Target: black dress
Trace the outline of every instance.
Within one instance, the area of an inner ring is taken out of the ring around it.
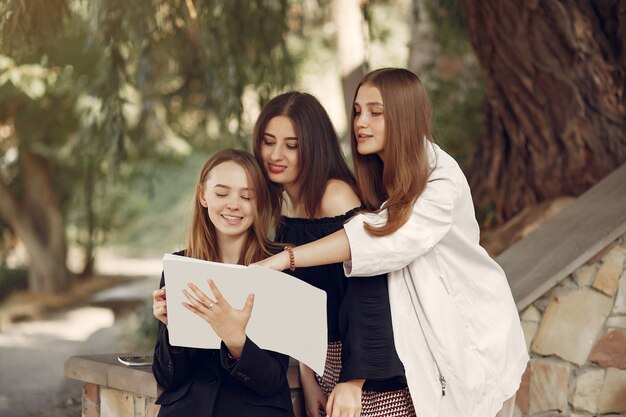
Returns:
[[[362,406],[362,415],[383,416],[388,414],[391,405],[395,416],[412,416],[414,412],[404,373],[404,368],[395,350],[386,275],[363,278],[346,278],[342,263],[297,269],[293,275],[327,292],[328,350],[324,375],[317,377],[323,392],[328,396],[337,383],[355,379],[364,379]],[[360,208],[355,208],[339,216],[314,219],[283,217],[277,229],[275,240],[283,243],[302,245],[324,237],[341,229],[344,223],[357,213]]]

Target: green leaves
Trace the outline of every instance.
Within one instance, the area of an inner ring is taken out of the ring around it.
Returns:
[[[0,6],[0,132],[10,132],[10,137],[0,136],[0,169],[6,152],[27,147],[46,159],[54,167],[56,191],[67,212],[96,211],[95,203],[106,200],[106,191],[117,188],[111,183],[123,183],[143,170],[143,164],[191,153],[191,149],[206,150],[217,147],[248,146],[251,124],[245,122],[243,99],[262,102],[294,81],[293,59],[286,46],[288,0],[135,0],[4,0]],[[24,172],[13,168],[14,175],[0,177],[16,194]],[[102,228],[110,214],[98,212],[96,222]],[[90,225],[78,224],[78,228],[87,227],[92,235],[94,222],[90,219]],[[68,216],[77,220],[90,216]]]

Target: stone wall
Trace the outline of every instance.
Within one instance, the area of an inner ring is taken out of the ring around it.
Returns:
[[[82,399],[82,410],[81,417],[156,417],[160,407],[154,404],[156,398],[116,389],[109,388],[91,383],[86,383],[83,388]]]
[[[562,416],[579,417],[611,415],[626,416],[626,234],[592,258],[586,263],[521,312],[521,318],[527,345],[531,358],[516,398],[516,416]]]
[[[104,354],[102,355],[75,356],[68,359],[64,366],[64,373],[67,378],[83,381],[82,404],[81,417],[156,417],[160,406],[154,404],[160,392],[149,366],[126,367],[117,360],[117,354]],[[305,417],[303,398],[299,377],[299,369],[297,361],[290,360],[287,378],[290,387],[292,403],[295,417]]]

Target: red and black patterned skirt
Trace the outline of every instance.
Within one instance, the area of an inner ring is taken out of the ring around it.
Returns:
[[[387,392],[379,392],[363,390],[362,395],[362,406],[361,417],[416,417],[416,415],[408,387],[400,390]],[[323,376],[316,375],[319,384],[324,394],[328,397],[337,383],[341,370],[341,342],[329,342],[328,346],[327,357]]]

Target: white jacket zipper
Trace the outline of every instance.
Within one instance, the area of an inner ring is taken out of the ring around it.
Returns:
[[[405,285],[407,286],[408,293],[412,303],[415,315],[420,323],[420,328],[424,337],[427,346],[429,351],[437,370],[439,382],[440,382],[442,391],[442,397],[446,395],[446,380],[442,373],[439,365],[434,354],[426,336],[424,330],[423,325],[420,320],[413,298],[410,291],[406,276],[404,276]],[[421,310],[423,311],[423,309],[420,301],[418,297],[417,302]],[[413,290],[417,296],[417,291],[414,287]]]

